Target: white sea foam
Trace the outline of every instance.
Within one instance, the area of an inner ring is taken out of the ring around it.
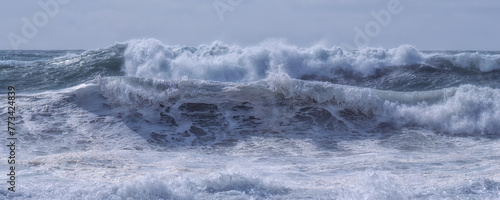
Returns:
[[[408,123],[416,123],[430,127],[434,127],[438,130],[447,132],[463,134],[477,133],[498,135],[500,128],[500,101],[497,100],[500,98],[500,90],[496,89],[478,87],[470,85],[466,85],[458,88],[453,96],[443,99],[440,103],[432,104],[422,103],[418,105],[409,106],[407,105],[401,105],[397,106],[397,115]]]
[[[374,74],[377,69],[384,69],[390,67],[401,67],[415,65],[426,65],[433,66],[438,68],[451,63],[452,65],[446,67],[455,67],[486,72],[500,69],[500,55],[496,54],[468,53],[449,54],[437,53],[424,53],[419,51],[413,46],[405,45],[392,49],[366,48],[356,51],[347,51],[338,47],[326,48],[315,46],[307,48],[301,48],[287,44],[280,40],[269,40],[255,46],[244,47],[233,45],[227,45],[220,42],[195,47],[166,45],[155,39],[145,39],[128,41],[128,46],[124,54],[125,58],[125,63],[122,69],[128,76],[174,80],[184,78],[231,82],[244,82],[262,80],[269,74],[281,70],[293,78],[313,77],[334,79],[337,75],[338,70],[351,71],[366,76]]]

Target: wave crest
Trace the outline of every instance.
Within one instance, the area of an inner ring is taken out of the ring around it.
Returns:
[[[476,71],[488,72],[500,69],[500,54],[472,52],[466,53],[450,53],[422,52],[409,45],[404,45],[393,49],[365,48],[358,51],[349,51],[338,47],[326,48],[315,46],[307,48],[301,48],[287,44],[279,40],[270,40],[255,46],[243,47],[235,45],[228,45],[218,42],[207,45],[201,45],[197,47],[183,46],[172,46],[166,45],[155,39],[146,39],[144,40],[134,40],[127,42],[128,46],[124,54],[125,60],[123,70],[128,76],[174,80],[184,78],[229,82],[247,82],[261,80],[265,78],[271,73],[281,70],[293,78],[302,79],[321,79],[334,80],[347,74],[363,77],[375,75],[377,71],[397,67],[416,66],[428,66],[440,69],[458,68]]]

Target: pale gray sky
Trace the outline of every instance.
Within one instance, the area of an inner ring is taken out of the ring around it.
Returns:
[[[231,44],[250,45],[259,43],[269,38],[286,38],[290,44],[301,46],[311,46],[319,43],[327,47],[336,46],[352,47],[365,46],[391,48],[406,44],[411,44],[422,50],[500,50],[500,27],[498,23],[500,16],[500,0],[365,0],[220,0],[91,0],[35,0],[33,1],[1,1],[0,6],[0,49],[94,49],[133,39],[148,38],[155,38],[167,44],[178,45],[197,45],[210,43],[216,40]],[[378,20],[372,13],[382,14]]]

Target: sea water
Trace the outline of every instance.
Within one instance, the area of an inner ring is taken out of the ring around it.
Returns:
[[[166,45],[155,39],[144,39],[124,42],[98,49],[82,51],[0,51],[0,82],[6,94],[8,85],[16,89],[16,192],[9,191],[8,176],[4,175],[0,198],[6,199],[355,199],[500,199],[500,52],[470,51],[420,51],[408,45],[390,49],[368,48],[353,51],[335,47],[298,47],[279,40],[272,40],[245,47],[217,42],[195,46]],[[2,144],[1,173],[9,174],[9,146]],[[6,95],[2,95],[1,115],[6,127],[9,105]]]

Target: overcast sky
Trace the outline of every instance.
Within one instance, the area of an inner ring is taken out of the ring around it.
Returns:
[[[291,44],[304,47],[320,44],[327,47],[338,46],[349,48],[364,46],[391,48],[406,44],[410,44],[422,50],[500,50],[500,0],[323,0],[139,0],[49,0],[15,1],[10,0],[0,2],[0,49],[93,49],[132,39],[155,38],[167,44],[192,45],[209,44],[216,40],[244,46],[257,44],[269,38],[284,38]]]

